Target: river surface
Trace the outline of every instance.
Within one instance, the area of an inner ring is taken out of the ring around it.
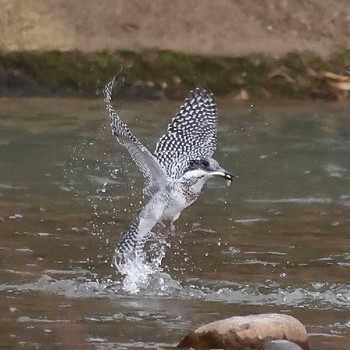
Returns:
[[[113,251],[123,233],[142,207],[142,176],[125,150],[111,136],[103,104],[98,100],[1,98],[0,103],[0,339],[1,349],[167,349],[176,345],[186,333],[202,324],[227,317],[254,313],[279,312],[293,315],[306,325],[314,349],[349,350],[350,344],[350,106],[321,102],[296,102],[243,104],[227,99],[219,100],[219,141],[216,157],[222,166],[238,177],[228,189],[220,179],[209,181],[199,200],[182,214],[173,233],[167,228],[154,229],[161,243],[154,240],[148,248],[155,257],[145,276],[142,266],[122,277],[112,264]],[[136,136],[152,149],[179,105],[177,101],[122,101],[117,109]]]

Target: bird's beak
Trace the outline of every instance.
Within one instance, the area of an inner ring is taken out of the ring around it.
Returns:
[[[227,172],[225,172],[223,176],[226,180],[228,180],[233,181],[233,180],[235,176]]]
[[[226,171],[225,170],[223,177],[226,181],[225,182],[227,187],[229,187],[231,184],[234,178],[234,176]]]
[[[224,169],[222,168],[218,168],[220,169],[214,169],[216,170],[212,172],[211,175],[216,176],[220,176],[224,178],[227,182],[228,183],[232,182],[233,181],[235,176],[228,172]]]
[[[227,187],[229,187],[231,184],[234,178],[234,174],[233,176],[232,174],[227,172],[228,171],[224,171],[224,173],[223,177],[226,181],[225,182]]]

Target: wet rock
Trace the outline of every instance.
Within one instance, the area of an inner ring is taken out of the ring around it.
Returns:
[[[247,91],[244,89],[242,89],[234,98],[234,100],[239,101],[247,101],[249,99],[249,95]]]
[[[287,340],[275,339],[265,339],[263,342],[263,350],[302,350],[302,348],[300,346],[293,342]]]
[[[309,350],[308,336],[305,328],[298,320],[291,316],[282,314],[272,314],[264,314],[244,316],[239,316],[213,322],[202,326],[188,334],[179,344],[178,347],[183,349],[192,348],[200,350],[211,349],[240,350],[256,349],[269,350]],[[275,340],[285,340],[279,342]]]
[[[350,76],[337,74],[330,72],[324,72],[323,71],[322,76],[326,81],[331,91],[337,100],[340,101],[346,98],[348,95],[350,91]]]

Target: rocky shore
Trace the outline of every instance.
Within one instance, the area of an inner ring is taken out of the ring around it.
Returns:
[[[150,51],[136,52],[130,51],[98,52],[90,53],[74,51],[70,52],[13,52],[0,54],[0,96],[94,96],[104,83],[114,75],[122,70],[127,82],[119,91],[119,95],[140,98],[182,98],[187,91],[195,86],[203,86],[211,90],[217,95],[229,95],[236,99],[263,98],[299,98],[344,99],[350,89],[350,81],[348,69],[350,62],[350,51],[345,49],[325,59],[309,52],[301,53],[289,53],[277,59],[265,54],[253,54],[243,57],[227,57],[190,55],[168,51]],[[331,85],[332,80],[336,84],[344,79],[343,85]]]
[[[127,83],[119,93],[130,97],[163,98],[182,98],[185,91],[197,85],[205,86],[217,95],[228,94],[237,99],[260,98],[303,98],[344,99],[349,92],[350,41],[350,12],[347,0],[313,0],[307,1],[281,0],[242,1],[236,0],[204,1],[120,0],[88,1],[0,0],[2,34],[0,38],[0,96],[25,95],[93,96],[100,86],[123,68]],[[338,79],[330,78],[330,74],[338,74]]]

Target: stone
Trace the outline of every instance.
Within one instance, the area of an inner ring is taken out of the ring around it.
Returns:
[[[202,326],[191,332],[181,341],[177,347],[182,349],[191,348],[198,350],[214,349],[237,350],[259,349],[266,350],[297,350],[301,348],[303,350],[309,350],[308,334],[302,323],[292,316],[281,314],[271,313],[269,314],[263,314],[233,317],[213,322]],[[284,340],[288,342],[279,342],[273,340]]]

